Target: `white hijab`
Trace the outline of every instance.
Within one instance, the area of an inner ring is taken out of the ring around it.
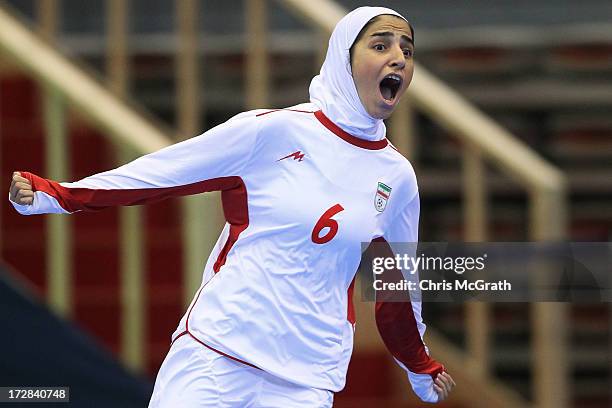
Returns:
[[[326,57],[319,74],[312,79],[309,89],[310,101],[323,111],[328,118],[345,131],[354,136],[371,141],[382,140],[385,136],[386,130],[383,120],[374,118],[368,114],[361,102],[352,75],[349,51],[361,29],[373,18],[379,15],[387,14],[394,15],[406,20],[403,16],[391,9],[382,7],[359,7],[346,15],[338,22],[330,38]]]

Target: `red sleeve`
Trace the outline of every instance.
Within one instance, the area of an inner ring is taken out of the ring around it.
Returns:
[[[242,184],[240,177],[222,177],[179,186],[156,188],[112,189],[102,189],[71,187],[66,187],[55,181],[43,178],[27,171],[20,174],[31,182],[33,191],[43,192],[57,201],[58,205],[67,212],[84,211],[95,211],[114,206],[128,206],[156,202],[167,198],[201,193],[211,191],[228,191],[241,188]]]
[[[412,303],[408,295],[403,299],[398,299],[397,294],[387,294],[383,292],[377,294],[377,300],[375,308],[375,315],[377,327],[384,343],[393,356],[414,374],[429,374],[434,378],[444,370],[444,366],[433,359],[428,354],[419,331]],[[375,239],[377,256],[393,257],[394,253],[384,238]],[[403,278],[401,272],[396,270],[394,275],[384,281],[398,281]],[[385,301],[389,296],[393,296],[393,301]]]

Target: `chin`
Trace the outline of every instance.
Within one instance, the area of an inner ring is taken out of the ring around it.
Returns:
[[[385,106],[386,107],[381,107],[370,113],[371,116],[376,119],[380,119],[385,120],[389,118],[393,112],[395,108],[395,106],[391,107]]]
[[[391,116],[394,111],[394,109],[393,109],[389,111],[384,113],[381,117],[380,119],[386,120],[387,119]]]

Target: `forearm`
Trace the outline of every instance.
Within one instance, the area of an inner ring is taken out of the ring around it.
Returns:
[[[68,183],[51,181],[27,172],[22,173],[31,185],[34,195],[33,205],[14,205],[17,211],[25,215],[47,213],[70,213],[78,211],[94,211],[113,206],[124,206],[144,204],[172,197],[188,195],[217,190],[230,190],[237,187],[240,174],[248,162],[254,147],[257,129],[253,114],[242,119],[231,120],[201,135],[139,158],[118,168],[90,176],[76,182]]]
[[[430,357],[421,336],[412,304],[408,302],[376,302],[376,320],[377,326],[384,343],[399,365],[406,371],[413,390],[423,401],[436,402],[438,397],[432,386],[436,377],[445,370],[444,366]]]
[[[435,381],[439,374],[444,372],[444,366],[431,358],[422,338],[426,329],[421,317],[421,306],[419,295],[411,292],[401,293],[394,292],[388,293],[384,292],[377,293],[376,314],[376,323],[384,343],[399,365],[406,371],[413,390],[425,402],[437,402],[440,398],[434,387]],[[382,257],[394,257],[395,253],[389,242],[399,245],[397,250],[409,251],[411,257],[416,256],[416,244],[418,240],[418,222],[420,207],[418,193],[414,193],[412,197],[394,220],[386,234],[385,239],[378,239],[375,248]],[[418,283],[418,272],[405,270],[386,271],[386,280],[390,282],[399,282],[403,279]]]

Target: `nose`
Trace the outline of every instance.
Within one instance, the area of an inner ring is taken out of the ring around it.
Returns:
[[[406,61],[403,50],[402,51],[401,47],[397,46],[398,47],[393,47],[393,49],[389,63],[389,65],[393,68],[403,69],[406,65]]]

